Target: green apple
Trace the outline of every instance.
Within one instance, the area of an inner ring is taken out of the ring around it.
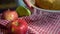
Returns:
[[[28,16],[32,14],[31,13],[30,10],[22,6],[19,6],[16,10],[16,11],[20,17],[24,16]]]

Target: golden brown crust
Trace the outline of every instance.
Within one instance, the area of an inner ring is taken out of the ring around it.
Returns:
[[[35,0],[35,5],[40,8],[53,10],[60,10],[60,6],[59,8],[60,4],[59,3],[60,1],[58,0],[53,0],[55,1],[51,0],[54,2],[52,2],[49,0],[50,1],[46,0]]]

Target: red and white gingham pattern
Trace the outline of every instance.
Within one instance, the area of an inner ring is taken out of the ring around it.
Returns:
[[[6,26],[10,21],[2,19],[1,20],[2,16],[2,13],[0,13],[0,24],[4,26]]]
[[[8,20],[0,19],[0,24],[4,26],[5,26],[10,22]]]
[[[33,15],[26,17],[25,18],[28,23],[28,27],[29,29],[28,34],[60,34],[60,13],[45,12],[43,11],[44,12],[37,10],[35,10],[34,13],[31,14]],[[4,25],[5,27],[8,22],[9,24],[9,21],[0,19],[0,24]]]
[[[35,10],[33,14],[31,16],[25,17],[25,18],[29,25],[28,28],[32,31],[34,31],[31,33],[40,34],[60,34],[60,13],[56,13],[52,12],[54,13],[50,12],[46,12],[42,11],[44,12],[37,10]]]

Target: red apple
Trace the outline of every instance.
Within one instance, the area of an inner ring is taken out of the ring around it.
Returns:
[[[4,19],[12,21],[13,20],[17,19],[18,17],[18,13],[17,15],[16,11],[15,11],[8,10],[4,12],[3,15]]]
[[[15,34],[26,34],[27,30],[28,30],[28,26],[27,22],[23,19],[20,19],[13,21],[11,26],[12,30],[12,33]]]

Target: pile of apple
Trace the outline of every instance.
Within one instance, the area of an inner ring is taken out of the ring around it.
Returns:
[[[11,10],[7,9],[9,10],[3,12],[3,19],[11,21],[10,24],[10,28],[9,26],[10,31],[9,29],[10,33],[15,34],[26,34],[27,30],[28,30],[28,26],[27,22],[23,19],[19,18],[17,12],[12,10]],[[9,24],[8,23],[8,25],[9,25]]]

